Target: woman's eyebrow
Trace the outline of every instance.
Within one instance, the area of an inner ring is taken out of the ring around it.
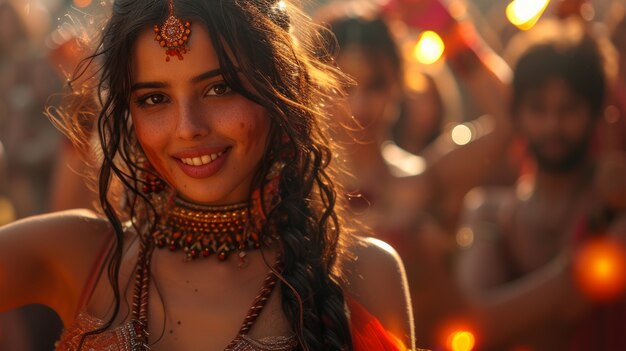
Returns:
[[[196,83],[215,77],[223,74],[222,69],[218,68],[206,72],[192,78],[191,81],[192,83]]]
[[[162,82],[137,82],[139,83],[134,83],[131,87],[131,92],[141,89],[160,89],[165,88],[169,86],[169,84]]]
[[[131,92],[136,90],[143,89],[160,89],[169,87],[170,85],[169,83],[157,81],[151,82],[138,82],[133,84],[131,88]],[[190,81],[194,84],[214,77],[222,75],[222,70],[218,68],[219,69],[214,69],[203,73],[194,77]]]

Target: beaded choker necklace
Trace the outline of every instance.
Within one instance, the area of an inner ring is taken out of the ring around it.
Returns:
[[[192,260],[201,256],[208,257],[215,254],[221,262],[225,260],[234,252],[238,252],[239,259],[245,260],[247,250],[260,248],[262,244],[270,244],[274,237],[260,238],[260,230],[262,223],[262,215],[258,214],[256,209],[247,202],[228,206],[204,206],[193,204],[177,198],[153,234],[154,246],[161,248],[168,247],[172,252],[181,249],[185,252],[185,260]]]

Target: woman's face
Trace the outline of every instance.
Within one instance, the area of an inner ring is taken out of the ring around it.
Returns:
[[[352,113],[366,133],[373,134],[381,132],[385,135],[395,117],[393,109],[399,98],[400,88],[398,82],[397,69],[390,60],[383,55],[373,55],[358,47],[348,46],[341,51],[337,62],[342,71],[355,79],[358,84],[350,90],[348,99]]]
[[[174,187],[180,196],[189,201],[205,204],[229,204],[247,200],[254,174],[264,154],[270,123],[269,116],[264,108],[235,92],[224,82],[216,53],[207,31],[203,26],[194,24],[190,41],[190,50],[181,61],[174,56],[169,62],[165,61],[165,51],[154,39],[154,33],[150,28],[140,35],[134,48],[131,79],[132,87],[130,110],[136,135],[148,159],[164,180]],[[242,79],[247,89],[249,83]]]

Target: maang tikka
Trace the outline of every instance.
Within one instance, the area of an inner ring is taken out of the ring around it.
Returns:
[[[166,61],[170,62],[170,56],[176,56],[179,60],[183,60],[183,56],[189,49],[189,38],[191,34],[191,25],[189,21],[184,21],[174,15],[174,7],[173,0],[169,0],[169,14],[166,20],[161,26],[155,24],[153,29],[155,33],[155,41],[157,41],[161,47],[166,48]]]

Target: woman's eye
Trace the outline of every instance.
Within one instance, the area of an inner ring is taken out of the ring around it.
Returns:
[[[217,83],[210,87],[207,91],[205,95],[208,96],[219,96],[227,94],[231,92],[233,88],[229,88],[231,87],[225,83]]]
[[[139,106],[140,105],[146,105],[151,106],[167,102],[169,101],[165,95],[161,94],[153,94],[148,96],[138,99]]]

